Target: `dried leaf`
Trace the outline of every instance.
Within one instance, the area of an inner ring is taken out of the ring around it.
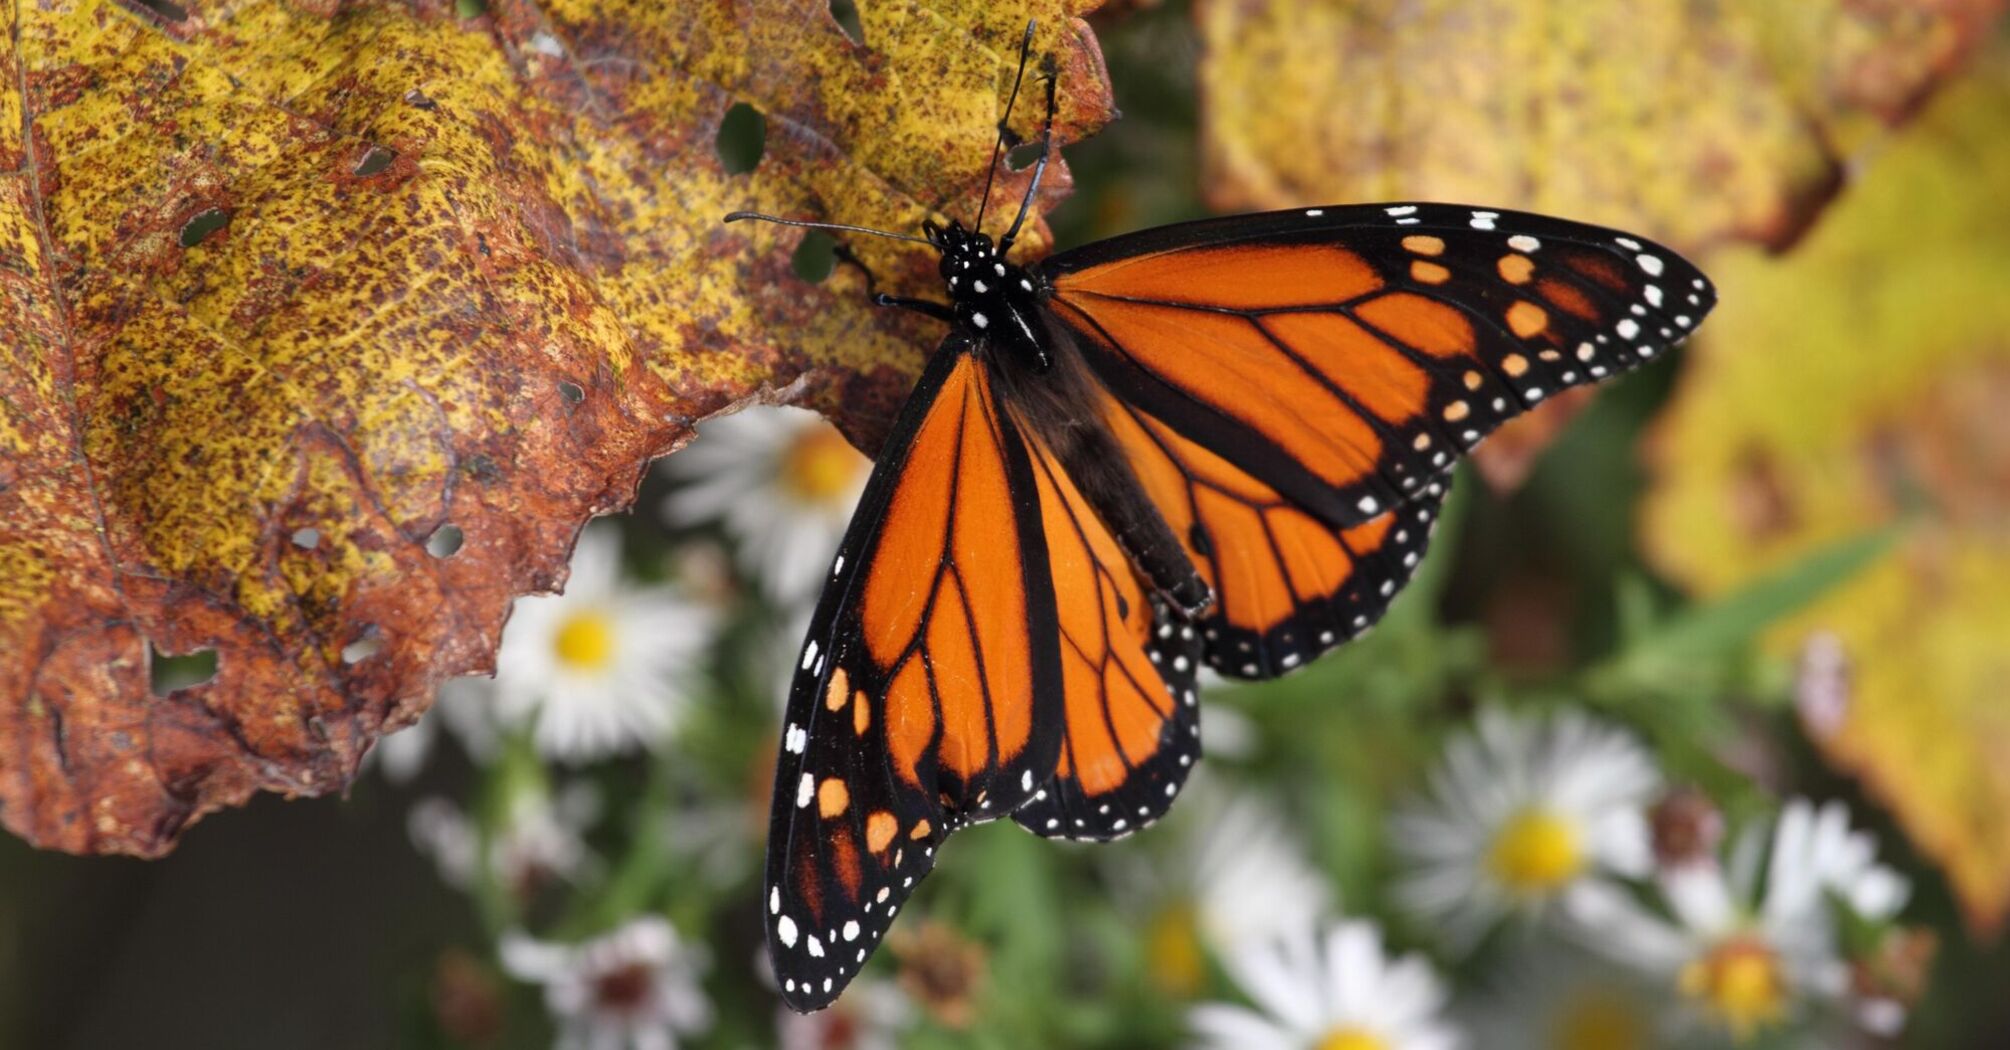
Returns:
[[[1196,0],[1206,58],[1202,68],[1204,188],[1215,208],[1236,210],[1364,200],[1429,199],[1506,205],[1639,231],[1681,248],[1740,237],[1783,246],[1805,228],[1844,181],[1846,164],[1913,108],[1982,36],[2002,0],[1795,0],[1765,4],[1648,0],[1596,4],[1445,0]],[[1483,475],[1511,489],[1576,406],[1547,405],[1497,434],[1478,454]]]
[[[1998,189],[2010,183],[2010,81],[1999,53],[1990,72],[1953,88],[1875,164],[1796,251],[1782,260],[1740,250],[1713,261],[1725,301],[1656,438],[1657,481],[1645,512],[1646,546],[1664,571],[1700,593],[1718,595],[1839,538],[1895,522],[1904,530],[1896,552],[1770,634],[1770,645],[1786,655],[1816,636],[1839,638],[1849,670],[1842,686],[1831,668],[1807,695],[1810,730],[1831,762],[1862,777],[1947,873],[1977,929],[1999,929],[2010,907],[2010,684],[2010,421],[2010,303],[2000,291],[2010,279],[2010,225]]]
[[[754,397],[844,403],[853,435],[870,444],[929,349],[915,323],[866,307],[855,274],[808,286],[790,268],[796,232],[716,221],[738,207],[905,229],[935,209],[972,213],[1027,17],[1062,68],[1064,141],[1088,133],[1111,115],[1105,74],[1076,0],[892,0],[863,6],[864,44],[851,41],[816,0],[712,4],[501,2],[465,21],[450,3],[67,1],[0,8],[0,756],[0,821],[34,843],[77,851],[160,854],[191,819],[262,789],[317,795],[343,786],[377,733],[414,718],[446,676],[487,670],[509,599],[557,584],[581,521],[630,501],[643,463],[685,441],[693,420]],[[714,151],[721,120],[740,101],[766,114],[765,155],[750,173],[731,174]],[[214,679],[152,696],[149,653],[214,653]],[[877,241],[858,246],[895,286],[927,278],[928,253]],[[1039,114],[1023,103],[1014,127],[1030,137]],[[1066,192],[1060,168],[1042,200]]]

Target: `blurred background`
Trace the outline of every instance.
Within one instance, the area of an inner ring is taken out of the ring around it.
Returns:
[[[1164,825],[1116,845],[1085,849],[994,824],[963,834],[840,1007],[808,1019],[781,1014],[760,958],[758,875],[780,708],[792,655],[868,463],[810,412],[763,408],[706,424],[696,445],[657,464],[633,512],[588,528],[565,596],[519,602],[495,680],[457,682],[420,724],[385,741],[347,798],[255,804],[206,819],[162,862],[64,857],[0,838],[0,1046],[43,1047],[1293,1046],[1337,1050],[1467,1047],[2001,1047],[2010,1028],[2010,686],[2010,118],[2010,43],[1989,2],[1552,5],[1201,0],[1114,4],[1093,16],[1125,119],[1068,152],[1076,191],[1051,219],[1061,245],[1213,212],[1378,199],[1442,199],[1538,210],[1638,231],[1689,252],[1717,282],[1724,302],[1692,345],[1585,398],[1563,398],[1497,437],[1464,472],[1426,568],[1374,635],[1273,684],[1210,686],[1204,701],[1209,761]],[[760,124],[728,122],[720,156],[758,154]],[[796,259],[803,280],[829,279],[829,241],[811,240]],[[833,31],[861,32],[855,7],[832,2]]]

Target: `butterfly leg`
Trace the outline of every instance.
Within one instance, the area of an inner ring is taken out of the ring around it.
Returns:
[[[1040,143],[1040,154],[1035,167],[1033,176],[1023,197],[1018,213],[1009,229],[999,240],[998,251],[1001,256],[1009,251],[1026,217],[1032,200],[1036,194],[1052,149],[1053,127],[1057,109],[1058,68],[1052,55],[1043,56],[1042,70],[1046,86],[1046,106]]]
[[[876,306],[910,309],[948,323],[954,323],[954,315],[950,306],[929,300],[891,295],[878,292],[876,277],[872,270],[845,245],[839,242],[833,249],[835,256],[840,262],[855,268],[865,277],[867,299]]]

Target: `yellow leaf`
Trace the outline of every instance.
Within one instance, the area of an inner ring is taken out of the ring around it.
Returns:
[[[1210,198],[1221,209],[1389,199],[1472,201],[1506,205],[1639,230],[1679,246],[1738,236],[1779,243],[1801,228],[1842,179],[1844,165],[1966,53],[2002,6],[1999,0],[1941,0],[1932,3],[1793,0],[1753,3],[1634,0],[1597,4],[1480,0],[1200,0],[1204,153]]]
[[[1671,0],[1571,3],[1500,0],[1196,0],[1204,54],[1201,76],[1204,188],[1213,207],[1228,211],[1359,201],[1435,200],[1509,206],[1637,231],[1682,248],[1739,236],[1782,246],[1805,229],[1843,180],[1848,161],[1899,119],[1972,47],[2002,6],[2001,0],[1696,2]],[[1511,489],[1582,402],[1555,401],[1510,425],[1477,452],[1481,474],[1498,488]]]
[[[7,827],[37,843],[72,850],[160,853],[188,821],[263,788],[313,795],[340,788],[378,732],[414,718],[444,677],[486,669],[510,598],[557,585],[580,522],[631,500],[643,463],[685,441],[692,421],[756,397],[843,403],[850,431],[869,445],[929,349],[929,326],[868,307],[854,273],[808,285],[789,264],[799,231],[717,221],[739,207],[907,230],[936,210],[972,215],[1027,18],[1062,71],[1061,138],[1080,138],[1111,115],[1106,79],[1079,0],[889,0],[863,5],[863,44],[848,39],[820,0],[687,4],[558,0],[459,19],[453,3],[53,0],[0,6],[0,811]],[[741,102],[766,114],[764,153],[752,171],[730,172],[714,149],[722,119]],[[150,652],[215,652],[213,681],[150,696]],[[858,247],[892,286],[933,284],[929,252],[877,240]],[[428,554],[427,539],[451,523],[465,538],[451,557]],[[1043,204],[1066,192],[1065,168],[1051,171]],[[1038,97],[1013,122],[1031,136]]]
[[[1770,636],[1774,648],[1788,653],[1818,631],[1841,640],[1852,671],[1846,711],[1810,710],[1809,728],[1829,760],[1859,775],[1885,800],[1921,847],[1946,870],[1977,929],[1999,929],[2010,903],[2010,491],[2010,217],[2000,197],[2010,178],[2010,77],[1998,52],[1988,73],[1952,87],[1837,203],[1821,226],[1785,259],[1739,249],[1712,260],[1724,301],[1655,440],[1658,477],[1644,515],[1646,548],[1667,573],[1701,594],[1718,594],[1835,539],[1898,520],[1908,525],[1900,550]]]

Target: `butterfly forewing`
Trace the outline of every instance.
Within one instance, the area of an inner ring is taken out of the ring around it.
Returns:
[[[1421,494],[1491,430],[1557,392],[1634,367],[1682,340],[1715,302],[1703,276],[1673,251],[1615,231],[1531,215],[1439,204],[1396,204],[1300,210],[1182,224],[1112,239],[1052,257],[1037,268],[1050,284],[1053,316],[1072,331],[1091,367],[1117,395],[1217,454],[1301,508],[1334,525],[1357,526]]]
[[[1026,448],[996,402],[986,370],[961,336],[952,336],[931,362],[888,442],[835,562],[834,577],[815,613],[788,702],[773,803],[765,889],[769,949],[784,996],[798,1010],[824,1006],[849,982],[932,861],[939,842],[960,826],[1009,814],[1050,778],[1060,746],[1060,666],[1053,591]]]

